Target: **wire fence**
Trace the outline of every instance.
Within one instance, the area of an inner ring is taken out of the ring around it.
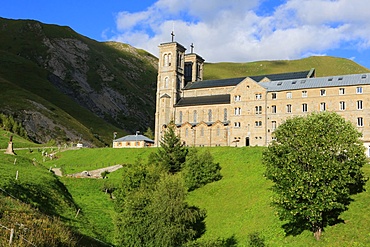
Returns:
[[[14,199],[20,203],[24,203],[24,202],[8,192],[4,189],[0,187],[0,191],[1,191],[6,195]],[[108,246],[113,247],[113,246],[102,241],[91,236],[89,236],[89,237],[102,244]],[[34,246],[38,247],[36,245],[29,241],[25,238],[24,238],[20,235],[18,235],[21,239],[33,246]],[[9,228],[5,226],[0,223],[0,227],[6,230],[12,231],[10,230],[13,228]],[[43,215],[52,220],[54,218],[45,214]]]

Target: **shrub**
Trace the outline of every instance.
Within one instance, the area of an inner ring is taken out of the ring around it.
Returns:
[[[220,172],[221,168],[219,164],[213,161],[213,157],[208,150],[198,155],[197,149],[193,149],[187,154],[186,161],[184,165],[183,171],[185,183],[189,191],[194,190],[214,181],[219,181],[222,177]]]

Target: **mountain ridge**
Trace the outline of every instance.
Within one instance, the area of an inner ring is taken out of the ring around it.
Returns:
[[[0,85],[2,89],[0,101],[0,112],[13,116],[25,127],[31,140],[42,144],[54,139],[57,143],[72,143],[81,142],[89,146],[111,146],[114,132],[118,132],[118,136],[145,130],[154,125],[155,101],[158,59],[147,51],[117,42],[99,42],[79,34],[69,27],[43,23],[33,20],[13,20],[0,17]],[[347,59],[330,57],[310,57],[305,59],[293,60],[259,61],[244,63],[206,63],[204,67],[204,79],[218,79],[308,70],[315,67],[318,76],[358,73],[370,72],[368,69]]]

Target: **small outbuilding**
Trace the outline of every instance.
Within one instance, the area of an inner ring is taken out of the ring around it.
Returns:
[[[152,140],[147,137],[146,136],[137,134],[138,135],[128,135],[115,140],[113,140],[113,148],[136,148],[149,147],[154,145],[154,140]]]

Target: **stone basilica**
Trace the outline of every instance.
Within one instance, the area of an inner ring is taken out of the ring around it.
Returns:
[[[353,123],[363,135],[363,141],[369,156],[370,146],[370,74],[356,74],[339,76],[315,77],[315,69],[297,72],[215,80],[203,80],[203,70],[204,58],[192,52],[185,55],[186,48],[177,42],[159,44],[159,59],[156,101],[155,130],[155,144],[158,145],[168,123],[173,120],[176,125],[178,134],[187,146],[266,146],[274,139],[273,130],[288,118],[298,115],[305,115],[311,112],[328,111],[334,111]]]

